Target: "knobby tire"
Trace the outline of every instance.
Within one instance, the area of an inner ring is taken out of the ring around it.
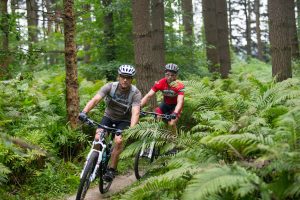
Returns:
[[[78,188],[77,193],[76,200],[82,200],[84,199],[88,189],[90,185],[90,177],[93,172],[97,162],[98,156],[98,152],[92,152],[92,153],[89,159],[84,172],[80,181],[80,184]]]
[[[154,154],[155,150],[152,154],[151,158],[147,157],[143,155],[141,156],[140,154],[141,150],[136,154],[134,164],[134,170],[136,179],[139,179],[143,177],[148,171],[151,166],[152,161],[153,163],[154,158]]]

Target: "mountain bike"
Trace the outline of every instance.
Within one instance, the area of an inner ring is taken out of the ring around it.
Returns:
[[[118,136],[122,134],[122,130],[102,125],[88,118],[84,122],[90,126],[94,126],[103,129],[100,134],[100,137],[99,141],[93,141],[91,149],[87,156],[83,169],[80,175],[80,183],[77,192],[76,200],[82,200],[84,199],[91,182],[95,180],[96,177],[99,177],[99,189],[102,194],[108,191],[113,181],[107,181],[103,179],[103,176],[106,172],[109,160],[111,155],[112,149],[112,145],[115,134]]]
[[[134,171],[136,179],[139,179],[143,177],[149,170],[151,166],[151,164],[154,160],[156,158],[159,156],[159,148],[156,148],[155,145],[155,141],[152,141],[150,145],[151,146],[147,148],[146,143],[144,142],[141,148],[135,156],[134,165]],[[160,114],[153,112],[149,112],[141,111],[140,114],[142,116],[150,115],[154,117],[155,119],[160,118],[166,121],[168,121],[172,119],[176,119],[170,115],[164,114]]]

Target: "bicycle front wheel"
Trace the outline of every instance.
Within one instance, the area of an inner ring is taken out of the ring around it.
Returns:
[[[107,167],[107,163],[105,163],[101,162],[99,168],[99,190],[101,194],[106,193],[109,189],[112,183],[112,181],[107,181],[103,179],[103,176],[106,172]]]
[[[144,153],[141,153],[141,150],[136,154],[134,164],[134,170],[136,179],[139,179],[146,175],[149,171],[152,163],[154,159],[154,152],[152,152],[150,156],[149,151],[149,149],[147,149],[142,152]]]
[[[76,200],[82,200],[84,199],[88,189],[90,185],[90,178],[93,172],[96,165],[99,154],[100,153],[93,151],[88,161],[84,171],[82,177],[80,181],[80,185],[79,186],[77,192]]]

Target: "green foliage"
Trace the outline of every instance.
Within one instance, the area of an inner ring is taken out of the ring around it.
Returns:
[[[8,177],[7,176],[10,172],[10,170],[2,164],[0,162],[0,185],[1,185],[6,182]]]
[[[224,193],[231,193],[234,199],[243,199],[258,198],[259,196],[264,199],[271,199],[270,195],[266,189],[266,186],[260,179],[256,174],[251,173],[245,169],[235,165],[231,167],[227,166],[218,166],[212,167],[205,169],[200,173],[194,176],[192,180],[188,185],[182,198],[185,199],[209,199],[209,196],[217,194],[224,195]],[[256,191],[260,191],[262,194],[258,196],[249,196],[249,194],[252,194]]]
[[[110,62],[101,64],[87,65],[81,65],[79,69],[81,73],[82,73],[84,77],[88,77],[88,80],[93,81],[98,80],[105,79],[109,81],[115,81],[117,78],[117,71],[119,67],[122,63],[116,61],[112,61]]]
[[[270,77],[269,81],[265,81],[264,73],[270,70],[269,66],[254,60],[249,61],[247,70],[239,63],[234,65],[233,74],[230,79],[211,81],[208,77],[198,81],[185,81],[186,88],[185,105],[187,109],[183,113],[187,112],[183,120],[183,128],[178,133],[175,140],[171,140],[158,129],[158,125],[146,122],[135,131],[131,130],[129,136],[139,140],[129,146],[124,155],[129,156],[139,148],[143,139],[147,141],[151,138],[160,141],[168,141],[169,145],[181,147],[181,152],[172,157],[157,158],[152,165],[153,169],[149,175],[127,191],[121,198],[126,199],[133,198],[209,199],[298,199],[300,194],[299,179],[300,156],[299,151],[299,123],[299,113],[300,104],[299,81],[296,77],[276,84]],[[191,129],[185,129],[191,124]]]
[[[76,188],[78,187],[79,182],[78,175],[74,173],[79,169],[73,164],[68,162],[64,163],[60,163],[48,163],[43,170],[37,172],[31,177],[27,181],[28,185],[23,191],[20,196],[22,199],[22,196],[30,198],[27,199],[41,199],[39,198],[48,199],[53,199],[57,198],[57,195],[61,195],[72,192]]]
[[[60,195],[74,191],[78,185],[79,180],[78,175],[80,169],[70,163],[57,162],[57,160],[82,160],[81,152],[84,151],[87,144],[88,136],[78,131],[70,130],[66,123],[65,94],[65,76],[61,66],[56,66],[49,70],[44,70],[34,74],[30,79],[22,79],[20,76],[15,79],[0,82],[0,89],[4,92],[0,94],[0,129],[1,133],[0,144],[0,159],[1,169],[0,175],[1,183],[6,180],[7,185],[0,190],[4,199],[26,198],[30,195],[32,199],[43,199],[54,198]],[[86,103],[97,91],[105,83],[101,81],[90,82],[85,79],[80,79],[81,84],[79,90],[82,97],[82,104]],[[18,191],[18,195],[8,195],[13,191]],[[10,176],[7,176],[6,169],[10,171]],[[103,111],[103,107],[100,106],[97,110]],[[99,113],[90,113],[99,117]]]

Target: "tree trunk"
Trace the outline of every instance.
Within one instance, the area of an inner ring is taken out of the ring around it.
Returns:
[[[8,15],[7,6],[8,0],[1,0],[0,3],[0,12],[1,10],[0,16],[1,24],[0,26],[3,37],[2,38],[2,47],[0,47],[0,79],[5,78],[8,74],[8,68],[10,60],[9,49],[9,26]]]
[[[113,17],[113,13],[112,11],[108,11],[110,8],[112,1],[113,0],[102,0],[103,4],[104,8],[105,7],[104,26],[104,38],[105,54],[104,52],[107,61],[110,61],[115,60],[116,56],[115,47],[115,39],[114,30]]]
[[[233,37],[232,34],[232,0],[228,0],[228,11],[229,15],[228,13],[229,21],[229,26],[228,24],[229,28],[229,35],[230,45],[232,45],[233,38],[231,37]]]
[[[89,39],[85,39],[84,44],[83,51],[84,49],[84,57],[83,59],[84,63],[90,63],[91,58],[90,47],[91,47],[90,43],[90,39],[88,38]],[[92,21],[90,13],[91,12],[91,8],[90,4],[85,4],[83,7],[84,11],[88,13],[88,15],[84,20],[88,22],[86,23],[91,23]]]
[[[272,74],[274,78],[275,76],[277,81],[282,81],[288,78],[292,78],[291,59],[291,47],[289,37],[289,33],[288,12],[289,12],[288,8],[288,4],[286,4],[286,0],[268,0],[269,23],[270,35],[270,40],[272,60]]]
[[[202,0],[202,4],[204,23],[205,32],[206,46],[206,54],[208,63],[209,71],[212,72],[220,72],[218,49],[218,38],[217,29],[216,8],[216,0]]]
[[[257,46],[257,58],[262,61],[263,61],[263,47],[261,39],[261,35],[260,22],[260,0],[255,0],[254,3],[254,10],[256,18],[256,30]]]
[[[289,26],[289,31],[291,47],[291,54],[293,59],[299,59],[299,48],[297,32],[296,22],[295,11],[295,4],[294,0],[286,0],[286,4],[288,5],[289,12],[288,10]]]
[[[300,27],[300,0],[296,0],[297,14],[297,32],[300,33],[300,29],[299,31]]]
[[[194,45],[193,43],[194,39],[193,26],[194,26],[193,19],[193,7],[192,0],[182,0],[182,9],[183,17],[184,35],[184,40],[183,40],[185,45],[192,47]]]
[[[137,73],[136,77],[137,79],[137,86],[140,90],[143,95],[144,95],[150,90],[152,86],[155,82],[155,73],[157,73],[153,65],[153,61],[151,40],[150,19],[150,0],[133,0],[132,3],[133,26],[134,48],[134,56],[136,65]],[[155,102],[151,101],[151,105],[152,109],[155,105]]]
[[[54,27],[54,32],[62,32],[61,21],[62,17],[61,14],[61,10],[62,10],[61,6],[58,1],[59,0],[51,0],[52,4],[55,5],[54,8],[54,16],[53,16],[55,24]]]
[[[165,53],[164,32],[164,26],[165,28],[164,19],[164,0],[152,0],[151,9],[152,35],[152,43],[153,59],[153,67],[154,69],[157,73],[154,74],[155,78],[155,80],[159,80],[164,72],[165,58]]]
[[[17,6],[15,5],[17,4],[17,0],[11,0],[11,11],[14,16]]]
[[[230,70],[231,69],[230,54],[229,44],[228,33],[228,26],[227,5],[226,0],[217,0],[216,6],[217,20],[218,40],[218,50],[220,62],[220,69],[221,77],[223,78],[227,78]]]
[[[45,4],[47,12],[47,28],[46,35],[49,36],[51,35],[54,30],[55,12],[53,8],[54,2],[53,0],[45,0]],[[56,56],[52,53],[46,55],[47,57],[47,64],[49,60],[49,66],[56,64]]]
[[[74,12],[73,8],[74,4],[73,0],[63,0],[64,10],[64,27],[65,49],[65,55],[66,77],[66,99],[67,115],[71,128],[75,129],[77,127],[78,119],[79,107],[78,84],[77,66],[75,36],[75,19]]]
[[[29,48],[29,52],[32,52],[32,45],[38,41],[38,15],[37,13],[38,9],[37,2],[34,0],[26,0],[27,17],[28,33]]]
[[[246,48],[246,52],[248,57],[251,57],[252,53],[250,52],[252,52],[251,47],[251,13],[250,0],[244,0],[244,11],[246,22],[246,32],[245,30],[246,38],[246,43],[247,41]]]
[[[52,1],[50,0],[45,0],[45,4],[47,12],[47,35],[49,36],[53,31],[53,26],[54,16],[53,18],[54,14],[53,15],[54,10],[52,8]]]

